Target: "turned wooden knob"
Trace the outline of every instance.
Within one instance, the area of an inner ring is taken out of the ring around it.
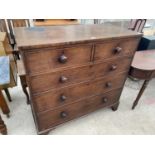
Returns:
[[[63,118],[65,118],[69,115],[64,111],[60,113],[60,117]]]
[[[112,85],[112,83],[111,82],[107,82],[106,85],[106,87],[110,88]]]
[[[64,83],[65,82],[69,79],[68,78],[64,76],[61,76],[60,78],[60,82]]]
[[[64,95],[61,95],[60,97],[61,101],[64,101],[68,98]]]
[[[58,61],[61,63],[66,63],[67,62],[67,58],[64,54],[62,55],[58,58]]]
[[[103,103],[107,103],[108,99],[105,97],[102,98]]]
[[[117,65],[112,65],[111,68],[112,71],[117,69]]]
[[[116,53],[114,54],[119,54],[122,50],[122,48],[120,47],[116,47],[114,51]]]

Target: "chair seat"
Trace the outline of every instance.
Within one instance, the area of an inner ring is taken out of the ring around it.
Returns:
[[[0,72],[0,85],[9,84],[10,82],[10,63],[9,56],[1,56],[0,59],[0,69],[1,67]]]

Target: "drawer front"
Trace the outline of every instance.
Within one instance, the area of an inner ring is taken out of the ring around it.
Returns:
[[[97,44],[96,43],[95,51],[94,60],[96,61],[104,59],[112,58],[114,57],[126,55],[130,55],[132,56],[136,50],[137,47],[139,42],[139,39],[130,39],[126,40],[119,40],[108,42]]]
[[[108,76],[104,78],[95,80],[93,81],[89,81],[82,83],[74,85],[73,85],[59,89],[54,90],[46,93],[41,93],[43,94],[33,96],[33,101],[34,105],[36,108],[37,112],[41,112],[44,111],[68,104],[85,98],[90,96],[95,95],[112,90],[118,88],[122,87],[125,79],[126,77],[126,71],[125,73],[114,76]]]
[[[39,49],[31,52],[27,52],[25,55],[26,64],[27,68],[27,72],[30,74],[53,71],[53,69],[56,69],[62,67],[75,66],[75,65],[88,63],[90,60],[92,45],[80,45],[82,46],[70,47],[72,48],[56,49]]]
[[[49,90],[49,89],[60,88],[75,83],[82,82],[82,81],[96,78],[101,77],[108,74],[113,74],[121,72],[126,71],[128,70],[132,59],[123,57],[124,58],[121,58],[110,61],[103,63],[95,63],[97,64],[72,69],[66,70],[61,71],[52,73],[39,75],[37,76],[33,76],[29,77],[29,81],[31,88],[31,89],[34,94],[37,93]]]
[[[70,120],[72,119],[83,115],[98,109],[104,107],[110,106],[118,102],[120,96],[121,90],[122,89],[117,89],[110,92],[93,97],[88,98],[70,105],[67,105],[57,109],[58,110],[49,111],[38,115],[38,121],[39,131],[42,131],[46,129],[51,128],[55,126]]]

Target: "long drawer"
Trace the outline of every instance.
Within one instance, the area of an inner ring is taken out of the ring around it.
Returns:
[[[84,81],[85,80],[93,79],[96,78],[104,76],[108,74],[113,74],[125,71],[127,71],[131,62],[131,58],[127,57],[122,57],[118,59],[112,59],[111,61],[105,62],[96,63],[92,65],[89,65],[71,69],[64,70],[62,71],[54,72],[47,74],[43,74],[35,76],[31,76],[29,77],[29,81],[32,93],[37,93],[46,91],[50,89],[61,88],[68,85]]]
[[[120,93],[121,89],[117,89],[110,92],[103,94],[98,95],[94,97],[86,98],[83,100],[82,100],[70,105],[66,105],[58,109],[49,111],[38,115],[37,117],[38,123],[39,131],[43,131],[44,130],[49,129],[55,126],[70,120],[72,119],[83,115],[98,109],[112,105],[118,102],[120,95]]]
[[[27,70],[28,74],[33,74],[43,72],[41,73],[52,71],[57,68],[65,68],[65,67],[85,64],[89,62],[90,62],[90,60],[92,49],[92,44],[86,44],[88,45],[83,45],[71,47],[60,49],[44,49],[33,50],[32,52],[28,52],[25,54],[25,58],[27,66]]]
[[[58,107],[64,105],[83,99],[83,98],[109,91],[114,89],[122,87],[127,73],[125,72],[121,73],[114,76],[107,76],[103,78],[95,79],[97,80],[92,80],[85,82],[69,86],[59,89],[53,90],[48,92],[33,96],[33,103],[37,112],[41,112]]]

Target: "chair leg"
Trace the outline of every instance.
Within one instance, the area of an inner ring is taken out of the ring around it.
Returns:
[[[5,125],[3,120],[2,119],[0,114],[0,133],[4,135],[7,135],[7,130],[6,125]]]
[[[15,56],[16,60],[20,60],[19,52],[17,51],[13,51],[13,55]]]
[[[0,108],[1,108],[3,113],[7,115],[8,118],[9,116],[10,110],[6,102],[4,97],[3,96],[2,92],[0,90],[0,102],[1,100],[0,104]]]
[[[31,104],[30,103],[29,95],[27,89],[26,77],[24,76],[20,76],[20,78],[22,89],[25,95],[26,95],[27,103],[27,104]]]
[[[133,104],[132,109],[133,110],[137,105],[139,100],[147,86],[149,82],[149,80],[145,80],[143,84],[141,89],[140,90],[136,99]]]
[[[12,101],[11,96],[9,92],[8,88],[5,88],[4,90],[9,101],[11,102]]]
[[[16,56],[19,61],[20,59],[19,53],[17,53],[16,51]]]

